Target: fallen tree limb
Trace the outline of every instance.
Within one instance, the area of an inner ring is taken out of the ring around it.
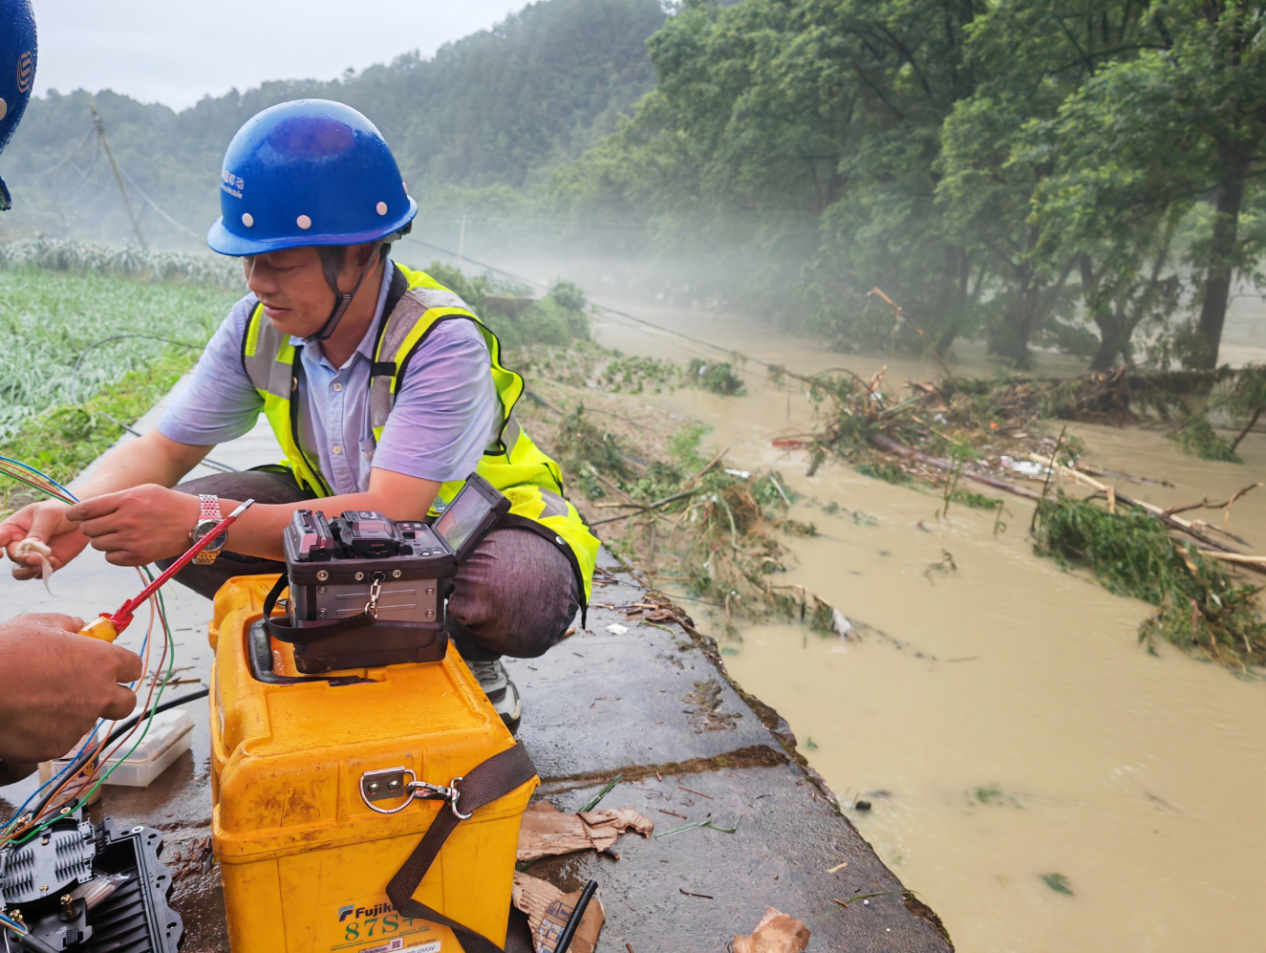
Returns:
[[[1206,553],[1255,571],[1266,573],[1266,557],[1254,557],[1239,553],[1199,532],[1188,522],[1166,514],[1161,508],[1132,498],[1076,470],[1056,464],[1052,470],[1073,479],[1126,505],[1143,509],[1171,529],[1184,533],[1202,544]],[[949,460],[928,455],[901,444],[885,434],[874,434],[870,441],[877,449],[948,472],[955,468]],[[1030,489],[964,468],[961,475],[977,482],[1040,502],[1043,495]],[[1049,467],[1049,460],[1033,456],[1044,465]]]
[[[600,474],[596,474],[600,480],[613,488],[631,502],[620,506],[634,507],[638,511],[591,522],[590,527],[618,521],[642,513],[650,513],[657,516],[656,510],[671,503],[690,496],[694,493],[694,486],[700,479],[720,462],[728,451],[728,447],[719,453],[705,466],[683,484],[683,490],[648,504],[643,504],[636,501],[611,481]]]
[[[1219,552],[1205,550],[1205,555],[1221,560],[1250,567],[1261,567],[1266,568],[1266,556],[1245,555],[1243,554]]]
[[[948,472],[956,469],[950,461],[923,453],[902,444],[884,434],[876,434],[871,437],[871,443],[880,450]],[[976,482],[1026,498],[1040,501],[1043,496],[1035,491],[964,467],[962,472],[963,476]]]

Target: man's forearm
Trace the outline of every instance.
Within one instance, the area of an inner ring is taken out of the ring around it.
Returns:
[[[348,510],[367,510],[380,512],[392,520],[420,520],[425,517],[441,484],[375,470],[369,491],[284,504],[256,505],[247,511],[229,531],[226,549],[239,554],[284,561],[283,534],[295,511],[305,509],[323,512],[329,520]],[[220,498],[221,511],[226,515],[244,501]]]

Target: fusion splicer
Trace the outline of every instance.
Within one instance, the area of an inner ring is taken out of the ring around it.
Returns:
[[[265,602],[264,615],[270,636],[293,644],[295,667],[305,674],[443,659],[447,649],[444,580],[468,558],[486,534],[510,508],[510,501],[477,474],[471,474],[452,502],[434,522],[392,521],[378,512],[348,511],[329,521],[320,511],[297,510],[284,534],[287,571]],[[270,617],[281,591],[290,587],[285,619]]]

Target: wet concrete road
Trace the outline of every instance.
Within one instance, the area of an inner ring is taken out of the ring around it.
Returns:
[[[655,822],[659,834],[696,819],[739,828],[734,834],[703,828],[651,840],[625,834],[608,855],[580,854],[538,861],[529,871],[568,890],[596,878],[608,919],[598,949],[605,951],[723,951],[733,934],[750,932],[769,905],[807,922],[813,934],[809,950],[945,951],[951,948],[934,914],[909,895],[833,803],[834,799],[733,688],[701,643],[682,632],[629,621],[617,607],[638,601],[641,589],[608,558],[602,560],[613,574],[597,587],[587,625],[540,659],[507,661],[524,699],[523,738],[544,782],[539,794],[561,810],[576,811],[617,773],[626,779],[605,796],[602,807],[633,807]],[[192,748],[146,790],[107,786],[92,814],[161,829],[165,840],[162,859],[174,872],[173,906],[185,920],[185,953],[228,951],[222,890],[209,850],[210,820],[208,703],[200,698],[186,706],[196,724]],[[53,598],[39,585],[2,581],[8,612],[55,609],[88,617],[116,606],[138,589],[135,572],[111,567],[91,551],[55,577]],[[167,698],[207,686],[212,656],[205,637],[212,607],[208,601],[175,585],[166,598],[176,641],[176,680]],[[279,455],[266,432],[258,432],[217,450],[214,457],[238,468],[274,461]],[[35,781],[0,789],[0,808],[6,813],[35,789]],[[145,617],[125,636],[128,647],[139,648]],[[143,430],[157,419],[157,409],[138,425]]]

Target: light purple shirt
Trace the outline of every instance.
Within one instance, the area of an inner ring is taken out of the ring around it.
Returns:
[[[338,369],[325,358],[318,343],[292,337],[303,365],[304,381],[299,396],[299,444],[315,460],[335,495],[367,491],[372,466],[439,483],[465,478],[474,471],[486,446],[493,441],[501,423],[501,408],[490,373],[488,349],[479,330],[468,320],[447,320],[436,327],[410,361],[382,437],[375,448],[369,413],[369,384],[376,330],[387,296],[395,266],[389,261],[380,290],[374,320],[354,354]],[[187,388],[175,399],[158,425],[159,432],[175,442],[210,447],[245,435],[255,424],[265,404],[241,366],[241,342],[258,298],[252,293],[237,303],[206,347]]]

